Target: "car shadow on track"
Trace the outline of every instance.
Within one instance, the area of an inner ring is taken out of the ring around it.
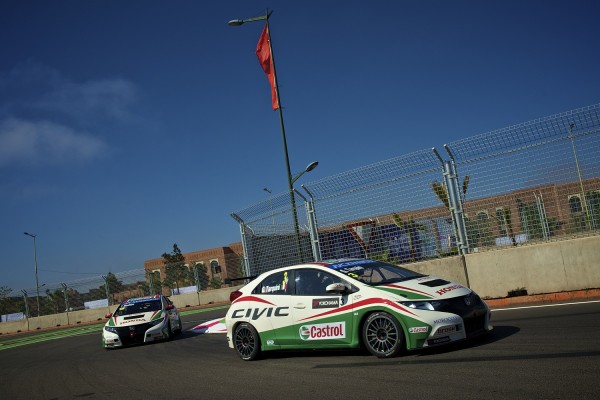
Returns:
[[[180,333],[178,333],[169,339],[165,339],[151,342],[130,344],[125,346],[106,349],[112,351],[118,350],[122,351],[128,349],[144,346],[148,346],[159,345],[165,343],[176,342],[192,338],[197,336],[200,334],[189,331],[184,330]]]
[[[495,324],[493,330],[476,337],[442,346],[422,349],[411,352],[411,354],[424,356],[428,355],[448,353],[468,348],[474,348],[490,344],[507,338],[516,334],[520,331],[520,328],[513,326],[497,326]]]

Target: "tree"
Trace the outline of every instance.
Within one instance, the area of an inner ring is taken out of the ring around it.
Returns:
[[[510,207],[502,207],[501,210],[499,208],[499,215],[495,216],[498,222],[498,224],[504,226],[504,229],[510,239],[513,246],[517,246],[516,238],[514,232],[512,221],[512,215]]]
[[[12,290],[6,286],[1,286],[0,289],[0,315],[6,314],[9,312],[7,312],[9,301],[8,295],[13,291]]]
[[[420,256],[420,237],[418,231],[427,231],[427,227],[421,224],[415,223],[415,222],[412,216],[408,216],[408,221],[404,221],[396,212],[392,216],[395,225],[404,230],[406,233],[409,246],[409,257],[408,262],[413,262],[418,260]]]
[[[210,282],[210,286],[215,289],[217,289],[221,288],[222,284],[222,282],[220,278],[218,277],[213,277]]]
[[[175,287],[179,292],[179,287],[190,284],[194,281],[193,274],[185,264],[185,258],[182,254],[177,244],[175,242],[172,253],[163,253],[161,257],[163,258],[165,267],[165,276],[164,284],[172,288]]]
[[[202,263],[198,262],[200,263],[196,263],[195,267],[197,275],[201,290],[206,290],[209,284],[209,280],[207,267]]]
[[[144,284],[144,288],[147,288],[148,293],[152,295],[162,293],[161,287],[163,287],[163,283],[160,278],[160,273],[157,271],[150,271],[146,273],[146,283]]]
[[[117,278],[112,272],[108,272],[105,279],[106,283],[100,286],[99,289],[102,293],[99,298],[106,298],[106,285],[108,285],[108,293],[111,294],[117,293],[123,291],[123,285],[122,281]],[[92,290],[89,291],[92,293]]]
[[[59,309],[65,309],[66,307],[64,304],[64,293],[58,289],[52,292],[48,289],[46,291],[46,301],[44,307],[44,311],[48,314],[59,314]]]

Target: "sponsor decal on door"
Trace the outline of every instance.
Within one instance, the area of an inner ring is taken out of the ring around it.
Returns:
[[[345,322],[336,322],[334,323],[329,323],[309,325],[302,325],[299,330],[299,333],[302,340],[320,340],[342,338],[346,338]]]

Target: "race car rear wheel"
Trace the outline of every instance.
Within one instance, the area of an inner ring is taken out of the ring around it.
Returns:
[[[379,358],[388,358],[393,357],[401,351],[404,340],[404,336],[403,331],[398,321],[391,315],[385,312],[377,312],[370,315],[365,322],[363,326],[362,333],[363,343],[370,353]]]
[[[236,328],[233,336],[234,346],[238,354],[243,360],[248,361],[255,360],[260,355],[260,338],[255,328],[251,325],[247,323],[241,323]]]

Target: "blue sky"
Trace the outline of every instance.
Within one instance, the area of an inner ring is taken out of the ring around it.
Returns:
[[[254,53],[263,23],[229,27],[227,20],[262,15],[267,8],[274,10],[270,22],[292,171],[299,172],[311,161],[318,160],[320,166],[300,179],[307,182],[418,150],[600,102],[600,55],[598,51],[600,3],[593,1],[342,1],[262,2],[243,0],[211,2],[195,1],[53,1],[3,0],[0,5],[0,285],[16,289],[35,287],[32,239],[22,232],[37,233],[39,282],[48,284],[140,268],[145,260],[156,258],[177,243],[184,253],[239,242],[239,227],[229,214],[265,199],[264,186],[279,194],[286,190],[287,182],[278,113],[271,110],[269,85]]]

